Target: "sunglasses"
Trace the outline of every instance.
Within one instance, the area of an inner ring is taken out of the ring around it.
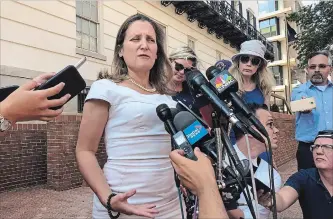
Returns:
[[[259,66],[261,63],[261,59],[258,57],[251,57],[247,55],[242,55],[241,57],[240,55],[240,60],[243,64],[247,64],[250,60],[252,62],[250,63],[254,66]]]
[[[191,66],[190,68],[185,68],[182,64],[175,62],[175,69],[176,71],[180,71],[185,69],[186,70],[192,70],[195,68]]]
[[[324,64],[321,64],[317,65],[310,65],[308,68],[312,70],[315,70],[317,67],[318,65],[319,69],[324,69],[328,66],[331,66],[329,65]]]

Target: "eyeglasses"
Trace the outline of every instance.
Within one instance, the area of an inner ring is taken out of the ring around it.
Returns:
[[[184,70],[184,69],[188,70],[192,70],[195,68],[191,66],[192,67],[186,68],[181,64],[176,62],[175,63],[175,70],[178,71]]]
[[[329,152],[333,152],[333,145],[327,144],[318,145],[320,144],[315,144],[310,146],[310,150],[312,153],[314,149],[321,147],[324,152],[324,153]]]
[[[329,65],[324,64],[321,64],[317,65],[310,65],[308,68],[312,70],[315,70],[317,67],[318,65],[319,69],[324,69],[328,66],[331,66]]]
[[[242,55],[241,57],[240,55],[240,60],[243,64],[247,64],[251,59],[251,64],[254,66],[259,66],[261,63],[261,59],[258,57],[251,57],[247,55]]]

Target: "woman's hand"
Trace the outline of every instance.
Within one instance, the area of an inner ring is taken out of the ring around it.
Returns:
[[[119,212],[128,215],[133,215],[142,216],[150,218],[155,218],[158,213],[159,213],[155,207],[157,206],[153,204],[145,204],[137,205],[129,204],[127,200],[127,199],[131,197],[136,193],[136,189],[134,189],[127,192],[118,194],[112,198],[111,199],[110,203],[112,208],[115,212]]]

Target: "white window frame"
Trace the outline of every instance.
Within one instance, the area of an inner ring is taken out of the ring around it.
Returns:
[[[105,55],[103,55],[104,51],[103,46],[103,38],[100,36],[103,36],[103,24],[98,21],[102,20],[103,16],[102,14],[103,10],[102,9],[103,5],[100,1],[90,0],[84,0],[89,2],[93,1],[97,3],[96,5],[97,13],[97,20],[94,20],[90,18],[85,17],[76,13],[76,18],[77,18],[88,21],[89,23],[91,22],[96,24],[97,25],[96,36],[96,51],[95,51],[84,49],[78,46],[76,41],[76,53],[82,55],[98,59],[105,61],[107,59]],[[78,1],[82,3],[85,2],[82,0],[76,0],[76,4]],[[90,41],[89,44],[90,46]]]

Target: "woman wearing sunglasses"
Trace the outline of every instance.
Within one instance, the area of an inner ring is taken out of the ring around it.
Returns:
[[[272,88],[275,84],[273,74],[268,70],[267,65],[267,60],[263,57],[266,51],[266,47],[258,40],[245,41],[245,42],[241,44],[241,48],[240,52],[232,57],[233,64],[229,70],[229,71],[234,77],[238,82],[239,89],[239,93],[245,102],[248,103],[265,104],[270,107],[270,95]],[[266,161],[268,161],[268,154],[265,152],[259,156]],[[233,131],[231,134],[231,139],[234,143],[235,139]]]
[[[171,88],[173,90],[177,93],[173,98],[176,101],[180,101],[183,103],[199,116],[201,116],[201,108],[209,104],[208,100],[206,100],[203,96],[196,94],[192,94],[186,82],[185,72],[190,71],[197,67],[198,58],[195,53],[191,48],[186,46],[177,48],[169,55],[169,59],[171,63],[173,71],[173,76],[170,82]]]

